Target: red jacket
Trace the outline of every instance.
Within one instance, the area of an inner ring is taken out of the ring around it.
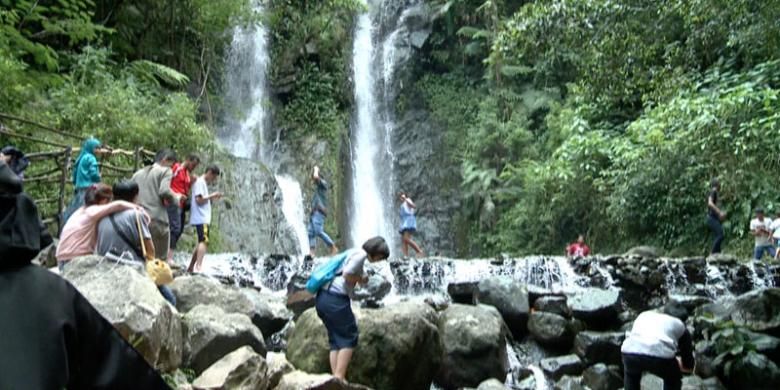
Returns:
[[[590,252],[589,247],[583,243],[575,242],[567,246],[566,251],[567,255],[572,256],[577,256],[581,257],[588,256]]]
[[[188,170],[182,165],[176,162],[171,168],[173,172],[173,176],[171,182],[171,190],[175,193],[183,195],[188,195],[191,187],[191,177]],[[181,206],[183,206],[183,200]]]

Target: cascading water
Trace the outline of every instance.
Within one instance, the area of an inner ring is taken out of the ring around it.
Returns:
[[[266,107],[268,103],[266,79],[267,68],[269,63],[267,29],[258,23],[247,26],[239,26],[234,29],[232,42],[227,63],[227,84],[225,101],[230,109],[225,117],[225,124],[220,139],[230,150],[234,156],[258,160],[268,165],[269,163],[264,143],[266,126],[268,121]],[[295,232],[298,239],[301,254],[308,252],[308,239],[305,228],[302,194],[300,184],[289,176],[275,175],[282,195],[283,215]],[[262,15],[263,9],[261,1],[255,1],[253,12],[257,15]]]
[[[365,239],[375,235],[381,235],[390,243],[392,253],[397,249],[397,232],[393,225],[395,208],[394,204],[394,178],[393,165],[395,157],[392,146],[393,110],[395,103],[394,77],[400,62],[399,57],[406,58],[396,50],[403,28],[403,23],[406,13],[418,1],[407,1],[405,5],[396,1],[384,0],[374,0],[367,3],[369,10],[358,17],[353,46],[353,65],[356,109],[352,135],[352,169],[350,223],[349,239],[352,245],[360,244]]]

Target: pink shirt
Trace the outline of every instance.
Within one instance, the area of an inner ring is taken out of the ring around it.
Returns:
[[[56,259],[61,262],[70,260],[76,257],[90,255],[94,253],[96,247],[97,237],[97,224],[104,217],[117,212],[133,208],[139,208],[139,206],[125,201],[115,201],[104,205],[94,205],[86,207],[82,207],[75,211],[68,220],[62,231],[56,253]]]

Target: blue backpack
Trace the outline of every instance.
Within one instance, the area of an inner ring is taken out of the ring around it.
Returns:
[[[315,295],[323,286],[332,281],[338,276],[337,272],[342,266],[344,262],[351,253],[352,251],[348,250],[334,256],[314,270],[311,275],[306,284],[306,290]]]

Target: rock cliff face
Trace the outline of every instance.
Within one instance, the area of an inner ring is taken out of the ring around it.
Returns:
[[[246,253],[297,253],[298,247],[294,232],[285,219],[282,210],[282,201],[281,192],[272,172],[261,163],[239,158],[226,157],[219,162],[222,174],[216,186],[210,190],[225,192],[226,198],[213,204],[213,223],[218,227],[221,247],[224,251],[238,251]]]

